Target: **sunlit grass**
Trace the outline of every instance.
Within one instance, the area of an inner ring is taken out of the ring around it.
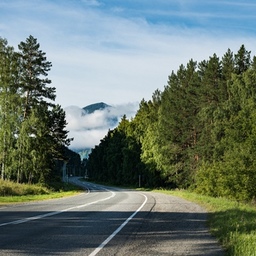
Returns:
[[[155,191],[181,197],[190,201],[196,202],[204,207],[209,213],[209,219],[208,221],[209,227],[212,233],[220,242],[227,252],[227,255],[238,256],[256,256],[256,208],[254,204],[249,204],[233,201],[223,198],[216,198],[205,196],[190,192],[186,191],[179,191],[159,190]]]
[[[60,198],[74,195],[81,192],[81,189],[73,185],[69,184],[64,184],[60,183],[53,187],[48,187],[40,185],[21,184],[13,182],[0,180],[0,205],[2,204],[19,203],[33,201],[52,199],[56,198]]]
[[[58,192],[42,195],[35,195],[17,196],[10,196],[0,197],[0,205],[3,204],[18,203],[34,201],[45,200],[59,198],[76,195],[77,193],[78,195],[79,191],[67,191],[65,192]]]

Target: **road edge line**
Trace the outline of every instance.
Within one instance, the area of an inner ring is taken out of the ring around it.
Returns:
[[[123,223],[104,241],[90,254],[88,255],[90,256],[94,256],[104,248],[126,225],[144,206],[146,203],[148,199],[146,195],[139,193],[145,197],[145,199],[141,206],[129,217]]]

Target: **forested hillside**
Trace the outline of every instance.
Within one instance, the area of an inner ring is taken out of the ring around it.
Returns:
[[[256,57],[251,58],[251,53],[242,45],[237,53],[233,53],[230,49],[220,58],[215,54],[199,63],[191,59],[186,65],[181,65],[177,71],[170,74],[168,82],[163,91],[156,90],[149,101],[142,100],[138,112],[133,119],[129,120],[124,116],[116,129],[110,131],[92,151],[89,157],[87,168],[89,176],[93,179],[99,181],[107,181],[121,185],[139,185],[153,187],[190,188],[205,194],[215,196],[223,196],[240,200],[252,200],[256,195],[256,90]]]
[[[55,88],[50,86],[51,80],[47,77],[52,65],[47,59],[45,53],[40,49],[40,45],[34,37],[29,36],[25,42],[21,42],[18,46],[19,52],[14,51],[14,48],[8,45],[7,40],[0,38],[0,175],[1,179],[11,180],[21,183],[34,183],[52,181],[55,176],[61,177],[60,169],[57,168],[61,161],[68,161],[72,155],[66,148],[69,144],[71,139],[68,136],[68,132],[65,128],[66,126],[65,113],[61,106],[54,103],[56,92]]]

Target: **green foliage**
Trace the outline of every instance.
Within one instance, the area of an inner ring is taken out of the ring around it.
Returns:
[[[20,96],[17,83],[20,76],[18,67],[19,63],[17,55],[12,47],[8,46],[7,41],[0,38],[0,154],[1,178],[10,177],[12,170],[12,161],[14,154],[15,150],[13,146],[15,144],[17,129],[17,124],[19,121],[20,108],[19,107],[20,100]]]
[[[158,166],[162,174],[167,178],[167,182],[171,184],[175,187],[187,187],[190,183],[190,174],[196,163],[198,154],[190,151],[195,147],[199,130],[197,118],[197,113],[199,109],[197,100],[199,91],[199,77],[196,71],[196,63],[192,60],[186,65],[188,66],[181,65],[176,75],[174,71],[169,78],[168,85],[165,89],[162,95],[161,104],[159,108],[159,142],[158,151],[160,154]]]
[[[100,145],[94,148],[89,156],[89,161],[87,166],[89,178],[90,178],[96,181],[106,182],[107,181],[113,184],[118,185],[138,185],[138,176],[143,173],[138,172],[140,171],[139,165],[143,165],[140,162],[140,148],[134,137],[131,136],[131,130],[130,123],[124,115],[118,127],[112,131],[109,131],[108,133],[102,141]]]
[[[50,175],[50,173],[54,171],[56,158],[64,161],[63,146],[68,146],[71,140],[67,138],[69,132],[65,130],[67,124],[65,118],[65,112],[60,106],[53,103],[55,99],[55,88],[48,86],[52,83],[47,77],[51,67],[51,63],[47,61],[46,54],[40,50],[40,45],[34,37],[30,36],[25,41],[18,44],[19,52],[15,52],[13,48],[8,45],[6,40],[0,38],[0,143],[0,169],[1,179],[14,180],[20,183],[36,183],[38,182],[45,183]]]
[[[141,174],[143,178],[143,185],[157,187],[192,188],[201,193],[218,197],[223,196],[241,201],[246,200],[251,200],[256,197],[256,166],[255,162],[256,146],[256,57],[251,58],[249,50],[248,52],[243,44],[235,55],[230,49],[220,58],[214,53],[209,59],[198,63],[192,60],[185,65],[181,65],[176,73],[173,70],[162,93],[158,89],[149,101],[142,100],[136,115],[131,121],[122,120],[117,128],[109,133],[92,152],[88,162],[91,175],[102,181],[115,180],[117,184],[134,183],[136,175]]]

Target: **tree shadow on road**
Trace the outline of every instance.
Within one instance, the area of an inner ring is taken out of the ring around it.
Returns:
[[[48,217],[17,225],[8,225],[1,227],[0,236],[0,255],[20,253],[20,255],[73,255],[87,255],[96,248],[134,213],[130,212],[107,211],[103,212],[93,211],[71,211]],[[113,238],[98,255],[104,255],[109,250],[115,254],[111,255],[202,255],[208,256],[219,255],[224,255],[219,245],[216,241],[209,233],[205,224],[207,217],[207,213],[171,212],[147,212],[141,211]],[[29,212],[31,216],[39,215],[39,212]],[[23,212],[17,212],[17,216],[24,216]]]

